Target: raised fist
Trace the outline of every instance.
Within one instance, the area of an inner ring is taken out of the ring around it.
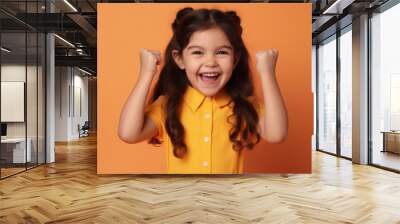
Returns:
[[[147,74],[152,75],[154,76],[157,72],[157,65],[159,65],[161,60],[160,52],[155,50],[141,49],[140,54],[140,70],[141,74]]]
[[[278,57],[278,50],[274,49],[269,49],[265,50],[259,51],[256,53],[256,65],[257,69],[261,76],[262,75],[270,75],[275,74],[275,70],[276,64]]]

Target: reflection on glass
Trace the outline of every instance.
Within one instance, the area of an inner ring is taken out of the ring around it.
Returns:
[[[0,61],[1,69],[1,115],[2,139],[0,147],[0,178],[4,178],[8,176],[35,166],[45,163],[45,60],[46,56],[45,49],[45,35],[31,26],[27,26],[0,11],[0,19],[7,22],[1,24],[0,35],[1,36],[0,43],[2,48]],[[45,4],[45,0],[36,1],[0,1],[0,7],[6,9],[13,14],[24,17],[24,13],[44,13],[46,9]],[[32,23],[38,18],[30,14]]]
[[[399,100],[400,94],[400,73],[392,73],[390,79],[391,77],[390,84],[390,130],[400,130],[400,98]]]
[[[398,132],[400,129],[400,64],[398,60],[398,52],[400,52],[400,45],[398,40],[400,39],[400,31],[397,27],[400,20],[400,4],[399,4],[380,14],[374,15],[371,20],[372,32],[372,78],[371,83],[372,87],[372,100],[371,98],[372,110],[371,114],[372,118],[372,163],[393,169],[400,170],[400,133]]]
[[[341,155],[347,157],[352,158],[352,34],[351,30],[341,35],[340,40],[340,104],[340,109],[341,131]]]
[[[316,69],[317,68],[316,61],[316,47],[314,44],[312,47],[312,82],[313,100],[313,127],[312,146],[312,150],[316,150],[316,133],[317,121],[317,117],[316,110],[317,112],[316,104],[317,106],[316,101],[317,98],[316,93]]]
[[[25,163],[30,161],[31,152],[29,148],[30,144],[26,142],[26,130],[25,107],[26,75],[26,36],[24,32],[19,33],[1,33],[1,44],[3,48],[6,47],[10,51],[1,51],[1,117],[1,122],[6,125],[6,133],[1,142],[1,172],[2,178],[24,170],[26,165]]]
[[[336,153],[336,42],[335,37],[331,37],[332,40],[319,46],[318,51],[318,148],[321,150],[333,153]]]

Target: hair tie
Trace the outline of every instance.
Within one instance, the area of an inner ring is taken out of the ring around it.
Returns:
[[[232,20],[232,21],[236,26],[238,32],[241,36],[242,32],[241,21],[240,17],[237,15],[235,11],[228,11],[224,13]]]
[[[185,16],[193,11],[194,11],[194,9],[190,7],[186,7],[178,11],[177,15],[176,16],[175,20],[172,25],[172,28],[175,33],[176,29],[180,23],[181,21]]]

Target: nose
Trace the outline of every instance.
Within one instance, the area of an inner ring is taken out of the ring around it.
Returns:
[[[205,65],[210,67],[214,67],[218,65],[216,60],[215,55],[211,55],[213,54],[209,55],[208,56],[206,59],[206,61]]]

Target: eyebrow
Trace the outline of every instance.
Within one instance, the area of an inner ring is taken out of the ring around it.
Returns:
[[[193,48],[197,48],[204,49],[203,47],[195,45],[191,46],[190,45],[187,49],[189,50]],[[226,45],[221,45],[223,46],[218,47],[218,49],[224,48],[228,48],[228,49],[232,50],[234,49],[230,46]]]

